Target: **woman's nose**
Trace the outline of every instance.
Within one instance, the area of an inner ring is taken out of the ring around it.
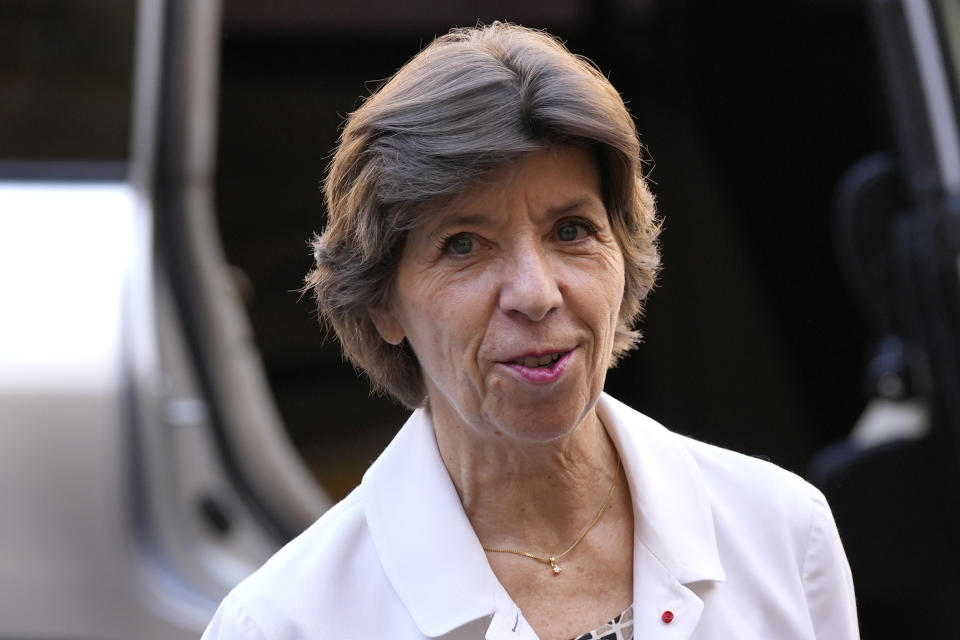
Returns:
[[[562,304],[562,295],[556,276],[548,258],[540,252],[527,250],[520,253],[515,259],[508,261],[509,266],[505,268],[501,278],[500,309],[507,314],[520,314],[533,321],[539,321],[546,317],[552,309],[557,308]]]

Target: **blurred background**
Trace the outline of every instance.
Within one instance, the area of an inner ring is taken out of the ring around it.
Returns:
[[[311,261],[306,242],[326,221],[320,183],[345,115],[416,52],[450,27],[505,20],[548,30],[597,64],[624,96],[647,148],[649,177],[664,221],[662,277],[647,305],[643,344],[608,375],[607,391],[676,431],[769,460],[816,481],[831,497],[862,594],[872,591],[862,580],[881,550],[857,543],[877,536],[872,517],[842,506],[859,503],[863,494],[847,495],[848,435],[878,396],[904,410],[887,442],[928,434],[931,379],[928,362],[908,372],[909,339],[888,324],[892,301],[879,313],[857,284],[855,252],[837,217],[847,170],[878,151],[897,167],[898,139],[869,5],[855,0],[710,1],[690,0],[365,1],[348,3],[298,0],[146,3],[116,0],[0,0],[0,179],[34,186],[45,182],[132,182],[146,203],[152,262],[160,276],[141,280],[157,290],[153,318],[162,382],[124,402],[140,407],[151,397],[160,420],[196,434],[189,444],[137,448],[171,436],[141,414],[139,431],[122,436],[133,452],[113,478],[132,487],[116,504],[131,505],[130,531],[156,529],[182,505],[209,546],[226,545],[245,518],[263,529],[259,542],[230,547],[231,569],[206,582],[193,613],[177,625],[194,630],[225,589],[326,505],[346,495],[403,422],[407,411],[388,399],[376,398],[316,322],[311,300],[298,292]],[[174,456],[182,478],[192,478],[201,464],[214,469],[190,486],[156,497]],[[226,321],[215,309],[219,303],[190,269],[214,269],[229,297]],[[173,532],[146,535],[157,558],[189,559]],[[234,408],[255,400],[261,440],[248,441]],[[888,591],[863,608],[865,630],[885,627],[876,616],[890,600],[915,602]],[[907,206],[905,178],[885,181],[884,211]],[[930,499],[911,518],[922,522],[946,500],[955,502],[950,479]],[[222,336],[241,326],[242,364],[232,364],[230,347],[209,352]],[[957,35],[955,12],[933,1],[945,40]],[[952,546],[955,520],[947,519],[927,547]],[[245,382],[219,387],[218,368],[251,371]],[[311,490],[300,480],[274,480],[298,464],[315,483]],[[47,226],[48,260],[57,260],[57,243],[71,241]],[[957,573],[955,558],[948,560],[937,584],[948,585]],[[190,226],[193,205],[206,210],[202,231]],[[0,637],[31,631],[23,618]],[[30,408],[5,414],[10,424],[32,414]],[[946,625],[924,637],[960,637]],[[276,495],[308,496],[282,505],[278,516]],[[136,73],[154,69],[155,91]],[[934,599],[952,606],[956,586]],[[202,448],[211,461],[185,463]],[[200,193],[201,206],[174,194]],[[143,46],[154,38],[154,68]],[[156,111],[150,120],[138,114],[145,105]],[[954,457],[943,463],[953,478]],[[120,633],[103,626],[100,638]]]
[[[369,397],[366,383],[341,361],[339,348],[315,324],[310,300],[296,294],[311,261],[304,242],[325,223],[320,183],[344,115],[424,45],[451,26],[505,19],[546,29],[564,39],[571,50],[594,60],[622,93],[634,116],[651,159],[649,170],[664,221],[662,278],[647,307],[644,345],[609,375],[608,391],[681,433],[769,458],[801,474],[817,450],[847,434],[866,402],[864,367],[873,336],[841,274],[833,238],[833,205],[839,177],[862,155],[891,146],[881,87],[864,8],[857,2],[593,2],[583,1],[362,3],[358,4],[226,1],[224,7],[216,211],[229,261],[248,277],[251,320],[285,424],[322,484],[341,497],[403,421],[403,411],[390,401]]]
[[[216,216],[229,264],[235,266],[270,383],[288,430],[322,485],[337,498],[346,494],[405,418],[403,410],[392,401],[369,397],[368,386],[341,358],[339,348],[316,324],[310,300],[297,294],[311,261],[306,241],[326,220],[320,185],[344,116],[421,47],[450,27],[504,19],[549,30],[605,71],[629,104],[648,152],[650,176],[664,221],[662,278],[647,307],[646,343],[609,375],[608,391],[681,433],[771,459],[802,474],[815,451],[847,434],[866,402],[864,367],[873,336],[842,276],[833,237],[833,206],[840,175],[860,157],[892,145],[866,13],[859,2],[738,3],[629,1],[469,2],[354,3],[225,0],[223,4],[215,185]],[[129,148],[135,6],[132,2],[4,0],[0,5],[4,101],[0,115],[0,151],[5,159],[82,159],[121,164]]]

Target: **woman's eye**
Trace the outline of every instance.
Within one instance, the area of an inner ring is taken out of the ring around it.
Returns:
[[[466,233],[460,233],[451,237],[444,243],[444,247],[447,252],[454,255],[467,255],[473,250],[475,243],[474,237]]]
[[[579,240],[593,233],[593,228],[586,223],[574,221],[568,221],[560,224],[557,228],[557,236],[560,241],[569,242]]]

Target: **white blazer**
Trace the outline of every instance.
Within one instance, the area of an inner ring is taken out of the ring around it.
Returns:
[[[830,510],[821,493],[800,478],[769,463],[682,437],[604,394],[597,409],[620,454],[634,502],[634,634],[636,639],[759,640],[848,640],[859,638],[851,575]],[[492,571],[439,455],[429,415],[419,409],[364,475],[361,485],[237,587],[224,599],[204,635],[204,640],[292,640],[443,639],[533,640],[537,637]],[[665,611],[673,613],[672,622],[664,622]]]

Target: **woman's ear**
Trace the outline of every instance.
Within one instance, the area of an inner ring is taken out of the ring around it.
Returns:
[[[370,317],[378,332],[385,341],[393,345],[399,345],[403,340],[405,336],[405,331],[393,313],[388,310],[369,310]]]

